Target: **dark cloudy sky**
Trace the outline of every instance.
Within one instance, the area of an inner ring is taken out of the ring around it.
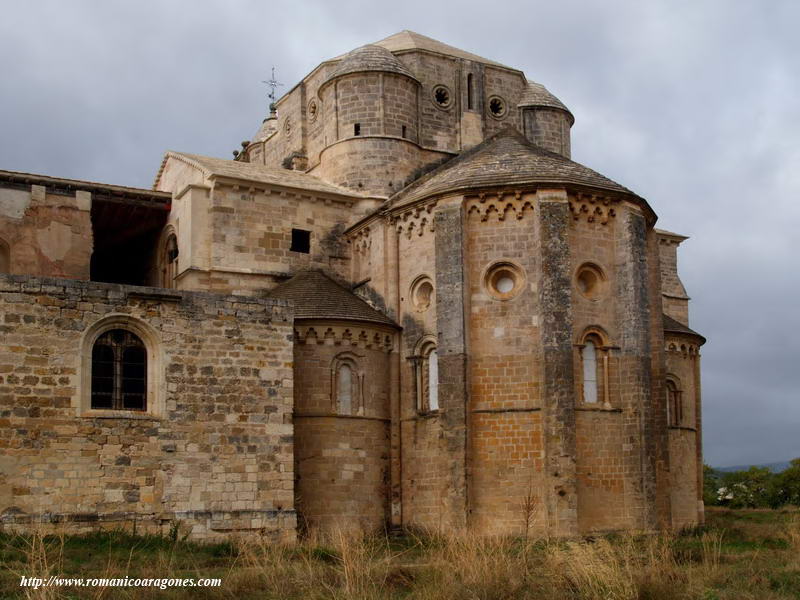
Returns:
[[[660,217],[658,226],[692,236],[679,250],[683,280],[692,298],[692,325],[710,339],[703,350],[705,461],[716,466],[777,461],[800,456],[800,283],[797,230],[800,226],[800,3],[791,0],[535,1],[331,1],[177,0],[5,1],[0,22],[0,168],[149,188],[165,149],[172,149],[224,157],[255,132],[267,110],[263,84],[274,64],[286,91],[320,61],[407,28],[525,71],[528,77],[544,84],[574,111],[573,157],[646,197]]]

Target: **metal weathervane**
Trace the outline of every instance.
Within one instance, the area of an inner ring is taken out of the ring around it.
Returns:
[[[275,108],[275,92],[277,87],[284,85],[277,81],[275,77],[275,68],[273,65],[271,72],[271,79],[262,82],[271,88],[271,90],[267,97],[270,99],[270,104],[269,106],[270,112],[274,112]]]

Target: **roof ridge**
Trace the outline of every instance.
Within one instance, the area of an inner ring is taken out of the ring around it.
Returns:
[[[521,72],[520,70],[506,65],[499,62],[473,53],[412,30],[404,29],[372,43],[374,45],[382,45],[388,41],[393,42],[398,41],[403,34],[409,38],[413,46],[405,48],[401,47],[389,51],[394,52],[402,52],[415,49],[458,57],[465,59],[511,70]]]
[[[153,185],[154,189],[158,186],[168,159],[173,158],[200,170],[206,178],[219,177],[249,181],[255,181],[269,185],[346,197],[354,199],[361,199],[368,196],[348,190],[305,171],[299,171],[279,168],[258,163],[245,162],[204,155],[168,150],[164,155]],[[255,177],[261,175],[261,180]]]

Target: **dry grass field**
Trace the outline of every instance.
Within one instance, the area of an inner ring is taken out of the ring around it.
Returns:
[[[771,600],[800,598],[800,513],[796,510],[742,510],[710,509],[706,527],[674,535],[636,536],[618,535],[578,541],[499,539],[433,534],[399,537],[372,536],[367,538],[335,537],[325,543],[309,540],[290,548],[255,542],[200,545],[182,541],[179,536],[145,537],[113,532],[83,536],[16,536],[0,533],[0,598],[189,599],[224,599],[473,600],[578,599],[617,600],[744,599]],[[222,578],[219,588],[38,588],[20,587],[21,576],[46,578],[52,575],[89,578],[150,577]]]

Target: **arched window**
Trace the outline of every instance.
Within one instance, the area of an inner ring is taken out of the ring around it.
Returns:
[[[339,366],[337,380],[337,393],[339,413],[348,415],[352,413],[353,385],[354,376],[351,367],[346,363]]]
[[[358,415],[363,414],[363,404],[361,394],[363,382],[363,375],[359,370],[357,361],[360,357],[352,352],[343,352],[335,357],[331,365],[332,382],[331,382],[333,409],[336,414],[345,415]]]
[[[597,375],[597,356],[595,343],[590,339],[585,342],[582,354],[583,364],[583,401],[586,403],[596,403],[598,400]]]
[[[124,329],[112,329],[100,335],[94,343],[92,350],[91,383],[91,409],[147,411],[147,353],[144,343],[137,335]]]
[[[172,233],[166,239],[164,247],[162,267],[162,279],[161,286],[170,289],[175,287],[175,279],[178,273],[178,260],[179,252],[176,234]]]
[[[433,411],[439,410],[438,389],[438,355],[435,349],[428,354],[428,405],[430,410]]]
[[[438,355],[434,339],[429,335],[417,345],[417,351],[412,358],[415,370],[417,401],[417,410],[424,413],[440,410],[438,391],[439,378],[438,373]]]
[[[668,425],[674,427],[678,427],[682,425],[683,419],[683,411],[682,392],[676,380],[672,378],[666,380],[666,394],[668,417]]]
[[[581,342],[578,346],[579,350],[581,382],[580,389],[580,399],[583,404],[592,405],[602,404],[602,408],[612,408],[610,401],[611,394],[610,359],[611,348],[606,341],[605,333],[597,327],[593,327],[584,334]]]
[[[10,249],[8,245],[4,240],[0,239],[0,273],[10,273]]]

